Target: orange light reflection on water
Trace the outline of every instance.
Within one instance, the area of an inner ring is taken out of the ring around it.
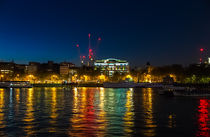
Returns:
[[[99,135],[103,136],[104,136],[104,135],[106,131],[106,126],[105,122],[106,124],[106,118],[105,120],[106,114],[105,110],[104,112],[105,100],[105,93],[104,88],[101,87],[99,90],[99,102],[100,100],[99,107],[99,113],[97,115],[98,117],[97,122],[101,125],[97,127],[99,127],[99,130],[104,131]]]
[[[69,135],[72,136],[76,136],[76,137],[89,135],[90,136],[94,136],[98,135],[103,136],[103,133],[100,131],[105,129],[105,125],[100,123],[102,123],[105,121],[104,116],[105,118],[104,105],[104,90],[102,89],[99,90],[99,98],[97,97],[95,97],[97,91],[93,90],[95,89],[87,88],[74,88],[73,93],[73,114],[72,118],[70,118],[71,125],[71,129],[69,131]],[[95,100],[99,99],[100,100],[99,102],[101,103],[96,103],[97,101]],[[99,112],[98,110],[97,108],[99,108]]]
[[[19,114],[19,110],[20,96],[20,89],[16,89],[14,95],[15,93],[15,102],[16,100],[15,107],[16,113],[14,114],[18,115]]]
[[[150,88],[143,88],[143,106],[145,115],[144,116],[145,125],[146,129],[145,128],[144,135],[147,136],[154,136],[156,135],[155,128],[158,126],[155,123],[153,113],[153,106],[152,89]]]
[[[126,110],[124,117],[124,126],[125,124],[124,129],[125,133],[131,133],[133,132],[132,128],[134,125],[134,120],[133,122],[134,118],[133,105],[133,89],[129,89],[126,93],[126,102],[125,106]]]
[[[31,89],[28,89],[26,97],[26,111],[25,116],[23,120],[26,126],[24,128],[25,133],[26,131],[27,136],[29,136],[33,134],[35,132],[33,131],[34,125],[33,127],[34,115],[33,100],[33,88],[29,88]]]
[[[4,89],[0,89],[0,128],[4,128],[6,126],[4,121],[4,117],[5,115],[3,111],[4,109],[5,104],[4,100],[5,102],[4,97],[5,95],[4,94],[5,90]]]
[[[54,88],[50,88],[51,100],[50,106],[51,108],[50,116],[51,120],[50,121],[49,120],[50,124],[52,124],[51,128],[49,128],[49,132],[57,132],[55,125],[56,124],[58,115],[57,110],[57,88],[53,87]]]
[[[51,95],[51,114],[50,112],[51,115],[50,116],[53,120],[50,121],[53,123],[55,122],[54,119],[58,118],[57,117],[57,112],[56,114],[57,108],[56,109],[57,102],[56,89],[57,88],[52,88]]]

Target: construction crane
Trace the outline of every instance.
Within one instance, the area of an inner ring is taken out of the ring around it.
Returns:
[[[81,64],[84,65],[85,63],[86,58],[87,60],[87,66],[89,66],[93,65],[93,63],[96,57],[96,53],[100,44],[101,40],[101,37],[98,37],[97,40],[96,44],[94,48],[94,49],[93,51],[93,46],[91,44],[91,35],[89,32],[88,37],[88,52],[87,59],[85,55],[81,55],[80,48],[80,46],[77,42],[76,47],[77,48]]]

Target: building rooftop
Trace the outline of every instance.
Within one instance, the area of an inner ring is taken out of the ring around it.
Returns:
[[[109,59],[97,60],[96,59],[95,63],[127,63],[127,61],[126,60],[122,60],[113,58],[107,58]]]

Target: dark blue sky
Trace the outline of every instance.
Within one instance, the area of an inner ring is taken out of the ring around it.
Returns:
[[[14,59],[18,63],[25,63],[29,61],[40,61],[45,62],[48,60],[53,60],[57,62],[64,61],[71,61],[78,64],[79,60],[77,49],[73,45],[74,41],[78,41],[81,47],[81,52],[87,54],[88,50],[88,33],[92,34],[94,39],[100,36],[102,40],[97,54],[99,59],[111,57],[128,60],[133,66],[144,65],[148,60],[154,65],[161,65],[177,63],[186,64],[197,62],[199,57],[199,48],[203,47],[208,49],[210,44],[210,4],[209,0],[123,0],[0,0],[0,44],[1,48],[0,55],[0,59],[7,61]]]

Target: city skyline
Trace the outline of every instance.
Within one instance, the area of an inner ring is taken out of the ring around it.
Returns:
[[[201,1],[194,0],[192,1],[181,1],[179,0],[175,2],[161,1],[139,2],[135,1],[131,2],[127,1],[114,2],[102,1],[75,1],[71,2],[67,1],[31,1],[29,2],[25,0],[17,1],[14,0],[10,1],[1,1],[0,6],[0,15],[1,19],[0,26],[0,43],[2,48],[0,58],[2,60],[9,61],[13,60],[17,63],[25,63],[31,61],[46,62],[51,59],[56,62],[69,61],[79,65],[79,57],[77,49],[74,45],[75,42],[79,44],[81,48],[81,53],[88,55],[88,34],[92,34],[92,44],[101,36],[101,41],[97,53],[98,59],[109,58],[111,57],[128,60],[132,66],[142,66],[148,61],[155,65],[178,64],[185,64],[198,63],[200,54],[199,51],[200,48],[208,49],[210,42],[209,38],[210,36],[208,23],[210,20],[210,4],[207,0]]]
[[[210,53],[210,0],[204,0],[98,0],[0,0],[0,124],[0,136],[14,137],[19,136],[54,136],[58,137],[67,136],[89,136],[110,137],[114,136],[129,137],[133,136],[146,137],[178,137],[182,136],[189,137],[210,137]]]

